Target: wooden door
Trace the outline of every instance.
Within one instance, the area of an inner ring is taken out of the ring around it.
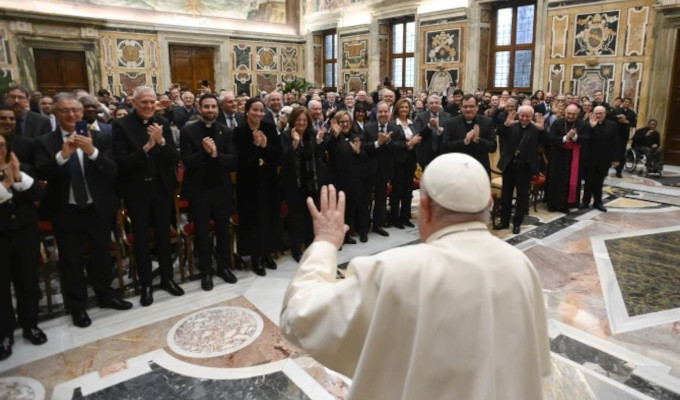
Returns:
[[[35,64],[38,90],[47,95],[53,95],[59,92],[80,89],[89,90],[87,71],[84,52],[74,51],[34,49]]]
[[[671,92],[669,110],[666,129],[664,131],[664,163],[674,165],[680,165],[680,118],[675,117],[680,114],[680,32],[679,30],[675,54]]]
[[[200,90],[203,80],[207,80],[210,87],[213,91],[217,90],[215,86],[214,59],[214,53],[213,48],[207,47],[170,45],[170,55],[171,78],[173,83],[177,83],[184,89],[188,89],[196,94]]]

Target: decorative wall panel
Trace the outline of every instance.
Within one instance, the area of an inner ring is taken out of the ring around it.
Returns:
[[[10,56],[9,45],[8,34],[6,28],[0,28],[0,64],[7,64],[11,63]]]
[[[574,42],[574,56],[615,56],[616,54],[620,11],[615,11],[587,14],[580,14],[576,16]]]
[[[360,73],[345,73],[343,77],[344,86],[347,92],[352,91],[356,92],[362,90],[367,91],[367,73],[362,72]]]
[[[298,71],[298,66],[299,62],[298,55],[298,47],[282,47],[280,52],[281,56],[281,65],[283,71]]]
[[[452,30],[432,31],[426,33],[426,63],[430,64],[434,64],[442,62],[447,62],[456,63],[460,61],[460,29],[450,29]]]
[[[274,74],[258,74],[257,77],[257,85],[259,90],[262,91],[271,92],[275,90],[278,82],[278,76]]]
[[[564,93],[564,88],[565,72],[566,68],[565,64],[554,64],[550,66],[550,76],[548,86],[548,91],[555,93]]]
[[[126,39],[117,39],[117,53],[118,67],[127,68],[138,68],[142,69],[145,68],[145,56],[144,41],[140,40]]]
[[[258,95],[260,91],[270,92],[275,89],[277,84],[293,81],[301,75],[301,56],[302,46],[297,44],[283,44],[256,42],[236,42],[231,45],[233,62],[234,90],[239,94],[246,92],[249,96]]]
[[[257,70],[267,71],[278,70],[277,55],[277,49],[274,47],[263,46],[263,47],[258,46],[256,49],[257,65],[256,64]]]
[[[338,38],[338,45],[340,49],[338,62],[339,64],[339,75],[341,90],[348,91],[368,90],[368,74],[369,54],[368,50],[369,38],[366,33],[346,35],[341,32]]]
[[[145,85],[160,91],[165,91],[164,82],[160,81],[161,72],[159,66],[160,65],[158,39],[156,35],[111,31],[99,31],[101,77],[102,85],[115,95],[122,95],[121,91],[131,96],[133,88],[140,85]]]
[[[233,45],[233,65],[234,69],[243,69],[247,70],[251,69],[251,47],[246,45]]]
[[[252,92],[252,84],[253,82],[251,73],[243,72],[238,73],[234,74],[234,84],[235,92],[239,95],[245,93],[250,96]]]
[[[459,71],[458,68],[446,70],[442,69],[434,70],[426,70],[426,77],[427,85],[426,87],[429,93],[446,93],[448,88],[451,86],[457,86],[459,78]]]
[[[125,72],[119,74],[120,90],[117,90],[116,93],[126,92],[129,95],[131,95],[136,87],[140,86],[147,85],[151,86],[151,81],[147,82],[147,73]]]
[[[585,96],[592,98],[595,91],[602,90],[606,101],[610,103],[613,97],[615,64],[601,64],[596,67],[589,67],[585,65],[581,65],[577,64],[572,66],[572,91],[580,97]]]
[[[551,39],[550,48],[550,58],[566,58],[567,40],[567,36],[569,24],[569,15],[560,15],[558,16],[553,16],[552,21]]]
[[[14,79],[19,76],[16,61],[16,52],[13,45],[12,34],[9,28],[9,23],[0,20],[0,76]]]
[[[634,108],[637,109],[640,89],[642,81],[642,74],[643,64],[639,62],[624,63],[622,70],[621,93],[621,97],[626,98],[628,97],[634,100]]]
[[[353,40],[342,43],[342,47],[343,51],[342,56],[343,61],[342,68],[350,70],[365,69],[368,67],[368,56],[367,52],[368,46],[368,39],[362,39],[360,40]]]
[[[645,54],[645,47],[647,27],[649,15],[649,6],[628,9],[628,15],[626,37],[625,56],[639,56]]]

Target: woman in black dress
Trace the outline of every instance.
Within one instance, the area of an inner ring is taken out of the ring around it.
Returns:
[[[421,137],[415,130],[413,123],[409,118],[411,114],[411,105],[409,101],[405,99],[401,99],[395,103],[394,109],[396,110],[394,122],[398,125],[402,127],[406,138],[406,148],[396,148],[394,155],[394,178],[392,181],[392,192],[389,199],[391,217],[393,226],[399,229],[404,229],[405,226],[414,227],[415,225],[410,222],[414,173],[416,169],[416,152],[415,147],[421,141]]]
[[[320,150],[312,124],[312,117],[310,111],[305,107],[300,106],[293,109],[289,118],[289,126],[281,135],[281,145],[283,154],[280,175],[283,196],[289,208],[288,227],[292,257],[298,262],[302,255],[302,245],[308,246],[312,243],[314,236],[311,217],[306,204],[307,197],[312,197],[316,202],[319,191],[319,183],[317,177],[317,169]]]
[[[238,160],[236,189],[239,220],[238,251],[240,255],[251,255],[252,271],[261,276],[267,275],[264,266],[276,270],[276,265],[270,255],[280,248],[279,243],[281,238],[279,217],[280,213],[280,202],[277,169],[280,163],[282,154],[281,145],[275,126],[262,121],[264,114],[264,106],[261,98],[248,99],[245,106],[246,122],[234,130],[234,142],[237,150]]]

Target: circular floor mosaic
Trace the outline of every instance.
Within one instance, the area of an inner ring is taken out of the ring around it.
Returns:
[[[0,378],[0,398],[12,399],[13,400],[44,400],[45,396],[45,390],[41,383],[33,379],[25,377],[10,377]]]
[[[251,344],[259,337],[263,330],[264,323],[260,315],[246,308],[225,306],[205,309],[185,317],[172,327],[167,336],[167,343],[171,350],[180,355],[193,358],[207,358],[220,356],[235,352]]]

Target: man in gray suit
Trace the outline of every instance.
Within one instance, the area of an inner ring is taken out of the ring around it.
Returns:
[[[15,114],[16,122],[16,134],[32,138],[36,138],[52,131],[50,119],[43,115],[29,110],[29,92],[24,86],[18,85],[10,85],[6,95],[6,101]]]

